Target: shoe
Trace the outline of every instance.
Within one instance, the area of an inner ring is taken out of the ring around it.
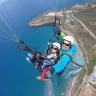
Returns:
[[[31,63],[30,58],[26,57],[26,60],[30,63]]]
[[[41,76],[37,76],[36,79],[41,80],[42,79]]]
[[[31,59],[32,58],[32,54],[28,53],[28,55]]]
[[[35,68],[37,68],[38,64],[39,63],[35,64]]]

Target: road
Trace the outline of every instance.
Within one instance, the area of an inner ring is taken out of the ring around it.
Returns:
[[[72,18],[79,22],[89,33],[96,41],[96,36],[86,27],[84,23],[75,17],[74,17],[72,13]]]
[[[93,89],[95,90],[93,91],[96,91],[88,82],[88,81],[94,73],[95,71],[92,72],[90,76],[87,76],[87,72],[88,70],[86,66],[85,65],[86,71],[86,73],[83,81],[81,85],[78,89],[75,94],[75,96],[78,96],[80,91],[85,83],[89,84],[87,85],[89,86]],[[75,17],[73,15],[72,13],[72,16],[71,14],[72,18],[79,22],[89,33],[96,41],[96,36],[86,27],[84,23]]]

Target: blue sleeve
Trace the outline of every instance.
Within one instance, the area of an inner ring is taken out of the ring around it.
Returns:
[[[62,57],[58,63],[53,66],[54,70],[55,69],[54,73],[57,73],[62,71],[70,60],[70,57],[66,55]]]

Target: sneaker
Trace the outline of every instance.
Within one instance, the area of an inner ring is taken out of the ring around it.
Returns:
[[[38,66],[38,62],[36,65],[35,63],[35,68],[39,67]]]
[[[30,63],[31,63],[30,58],[26,57],[26,60]]]
[[[36,79],[41,80],[42,79],[41,76],[37,76]]]
[[[32,58],[32,54],[28,53],[28,55],[31,59]]]

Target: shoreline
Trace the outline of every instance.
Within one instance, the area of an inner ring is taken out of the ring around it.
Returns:
[[[66,86],[67,91],[65,93],[61,93],[62,95],[63,96],[63,95],[66,96],[71,96],[72,89],[75,84],[76,79],[77,75],[76,77],[72,78],[72,81],[68,83],[67,88]],[[52,21],[48,22],[50,21],[46,22],[48,21],[45,22],[36,24],[37,23],[36,21],[34,25],[34,23],[32,23],[29,25],[32,26],[36,27],[44,25],[54,23]],[[74,37],[72,33],[71,32],[66,30],[65,32],[65,28],[64,30],[63,26],[60,26],[60,30],[67,34],[68,34]],[[77,43],[75,39],[75,43],[76,43],[78,47],[78,52],[79,50],[80,54],[83,54],[80,49],[78,44]],[[40,18],[42,16],[38,17]],[[33,19],[36,20],[36,19],[37,18]],[[40,20],[39,22],[41,22]],[[38,21],[38,18],[37,19]],[[41,19],[42,19],[43,18],[41,18]],[[34,21],[33,20],[33,22],[34,22]]]
[[[61,21],[61,23],[60,30],[63,31],[63,32],[68,34],[74,37],[75,38],[75,42],[78,47],[78,52],[83,56],[84,56],[86,61],[88,61],[86,58],[88,58],[87,54],[85,49],[81,47],[85,47],[81,44],[78,44],[77,41],[80,43],[79,40],[76,39],[73,31],[73,34],[72,32],[74,29],[77,25],[78,24],[79,26],[79,23],[76,23],[78,21],[74,20],[73,20],[72,16],[73,12],[73,10],[67,9],[66,11],[64,8],[63,17],[65,16],[67,18],[63,18],[64,20]],[[53,23],[54,19],[53,20],[53,16],[48,16],[50,17],[46,16],[49,14],[46,12],[44,13],[40,15],[38,15],[40,16],[34,19],[33,20],[29,25],[32,26],[36,26],[34,27],[41,26],[46,24],[50,24]],[[79,81],[78,82],[79,87],[81,85],[83,84],[81,83],[85,81],[83,79],[87,76],[85,76],[87,71],[89,70],[87,70],[82,76],[83,77],[81,81],[77,79],[79,78],[78,77],[80,78],[80,74],[79,76],[78,75],[72,79],[74,80],[70,81],[72,82],[68,84],[68,88],[66,92],[67,93],[62,93],[62,96],[64,95],[65,96],[74,96],[72,94],[72,90],[74,93],[74,86],[77,84],[75,82]],[[74,23],[73,24],[73,25],[70,25],[70,21],[71,22],[75,22],[75,24],[76,26],[74,27]],[[76,86],[75,91],[78,92],[77,88],[78,89]],[[75,9],[74,12],[79,12],[76,10]],[[84,70],[80,73],[82,74]],[[52,11],[47,11],[50,12],[52,13]],[[61,16],[60,19],[62,19],[62,18]],[[70,30],[71,27],[72,30]],[[83,7],[85,8],[84,5]],[[86,10],[88,9],[87,7]],[[80,9],[79,11],[81,11]],[[90,62],[86,62],[88,63]],[[62,10],[61,11],[62,13]],[[64,13],[65,12],[67,13]],[[78,35],[77,36],[78,38]],[[81,42],[82,44],[82,41]]]
[[[71,96],[72,91],[71,93],[73,86],[74,88],[74,86],[77,76],[73,78],[73,79],[69,84],[71,85],[66,89],[68,89],[65,95],[66,96]]]

